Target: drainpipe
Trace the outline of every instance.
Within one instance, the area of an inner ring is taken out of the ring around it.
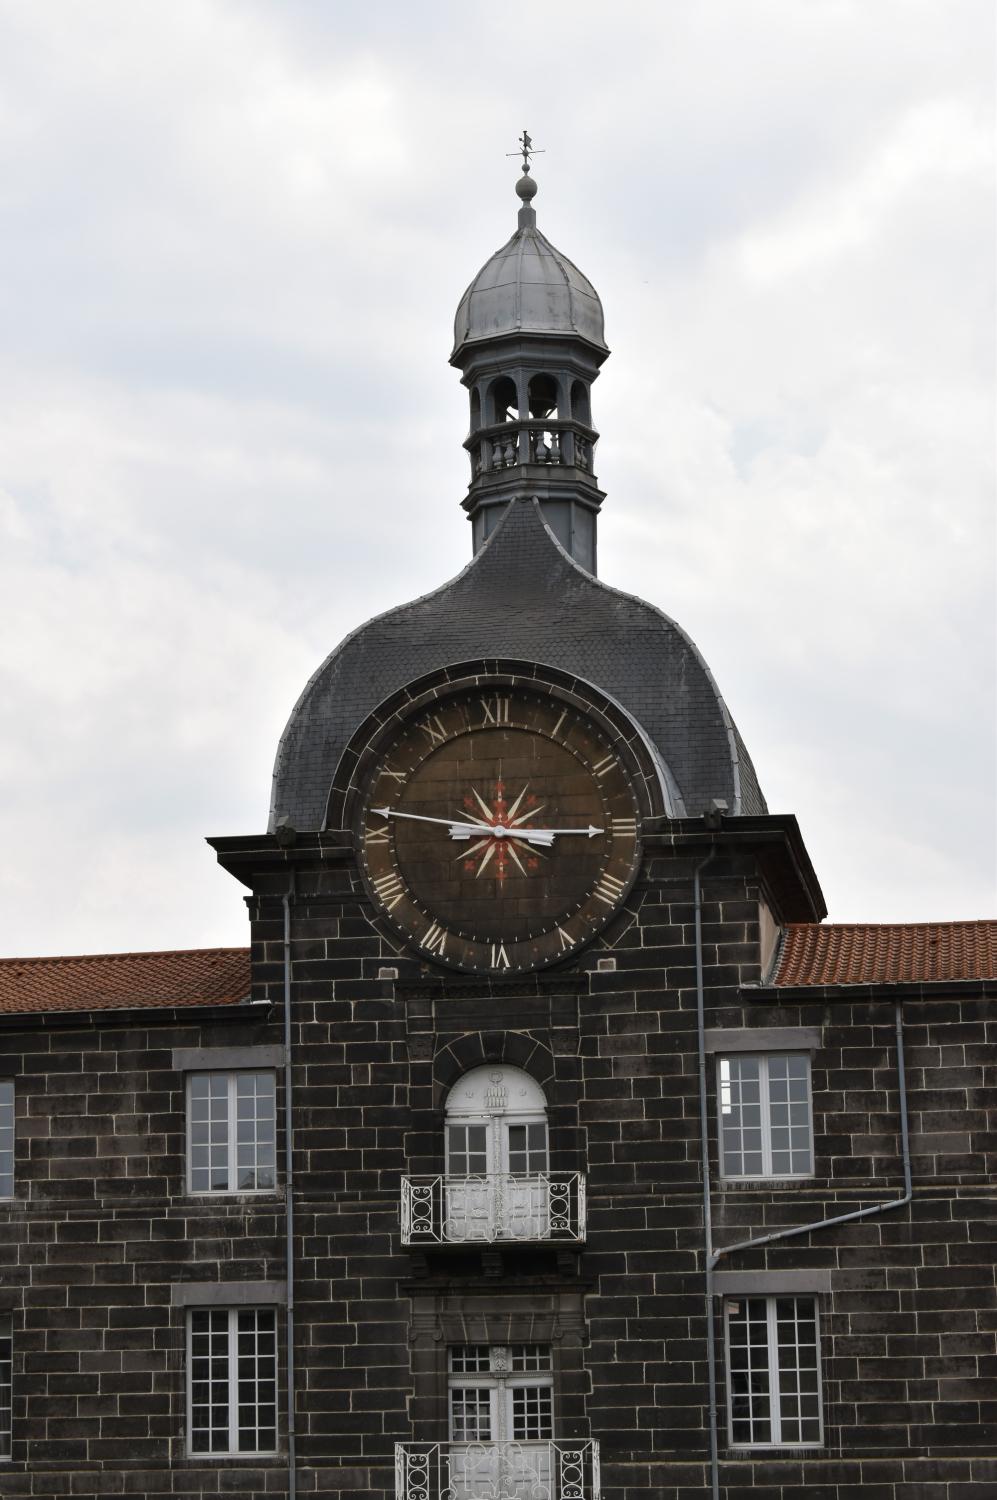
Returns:
[[[719,1261],[733,1253],[905,1207],[913,1198],[910,1152],[902,1012],[901,1001],[895,1001],[895,1020],[902,1160],[904,1179],[904,1194],[858,1210],[739,1242],[713,1252],[712,1237],[705,1034],[705,1005],[703,969],[701,872],[715,855],[713,847],[695,868],[693,883],[700,1111],[701,1161],[703,1197],[704,1250],[706,1262],[707,1340],[711,1490],[713,1500],[719,1500],[719,1471],[714,1312],[714,1271]]]
[[[285,1161],[286,1288],[287,1408],[288,1476],[288,1500],[295,1500],[296,1492],[295,1366],[294,1357],[294,1212],[293,1189],[293,1128],[291,998],[291,898],[293,891],[293,874],[291,888],[282,896],[283,918],[283,1011],[284,1035]]]
[[[695,868],[693,879],[695,958],[696,975],[699,1090],[705,1279],[709,1414],[709,1441],[712,1500],[719,1500],[719,1466],[716,1388],[716,1358],[714,1316],[714,1269],[716,1261],[712,1245],[712,1220],[711,1209],[705,1026],[705,1004],[703,966],[701,872],[714,856],[716,850],[712,847]]]
[[[911,1171],[902,1016],[902,1005],[898,1000],[895,1004],[895,1018],[902,1157],[905,1189],[902,1196],[886,1200],[858,1210],[739,1242],[719,1250],[712,1256],[714,1266],[724,1257],[733,1253],[844,1223],[899,1209],[910,1203],[913,1197]]]

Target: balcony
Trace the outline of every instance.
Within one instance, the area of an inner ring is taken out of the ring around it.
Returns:
[[[425,1176],[402,1178],[401,1217],[401,1242],[408,1246],[554,1243],[562,1245],[584,1242],[586,1209],[584,1174],[542,1174],[532,1175],[493,1174],[467,1177]]]
[[[596,1441],[563,1442],[544,1440],[434,1444],[404,1443],[395,1447],[396,1500],[600,1500],[599,1447]]]

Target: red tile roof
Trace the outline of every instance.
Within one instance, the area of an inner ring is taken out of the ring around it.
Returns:
[[[790,924],[785,930],[777,973],[773,982],[776,986],[800,986],[934,982],[997,978],[997,921],[909,924]]]
[[[250,950],[239,948],[53,957],[0,959],[0,1013],[57,1012],[234,1004],[247,998],[250,991]]]

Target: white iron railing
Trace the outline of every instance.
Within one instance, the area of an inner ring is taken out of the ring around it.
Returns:
[[[486,1174],[463,1177],[430,1176],[402,1178],[401,1235],[403,1245],[484,1243],[581,1242],[585,1237],[586,1200],[584,1174]]]
[[[599,1445],[594,1441],[563,1442],[548,1440],[535,1442],[401,1443],[395,1447],[396,1500],[600,1500]]]

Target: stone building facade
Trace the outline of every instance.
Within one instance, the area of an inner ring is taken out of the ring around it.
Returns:
[[[984,1500],[997,1493],[997,1325],[993,1108],[997,923],[832,926],[795,819],[768,814],[750,759],[705,663],[674,621],[597,581],[592,384],[607,353],[595,289],[537,230],[526,173],[518,228],[461,299],[453,360],[469,390],[473,563],[451,585],[362,627],[320,667],[297,704],[278,752],[269,832],[211,840],[222,866],[246,888],[250,949],[0,961],[0,1493],[11,1496],[320,1496],[327,1500],[737,1500]]]

